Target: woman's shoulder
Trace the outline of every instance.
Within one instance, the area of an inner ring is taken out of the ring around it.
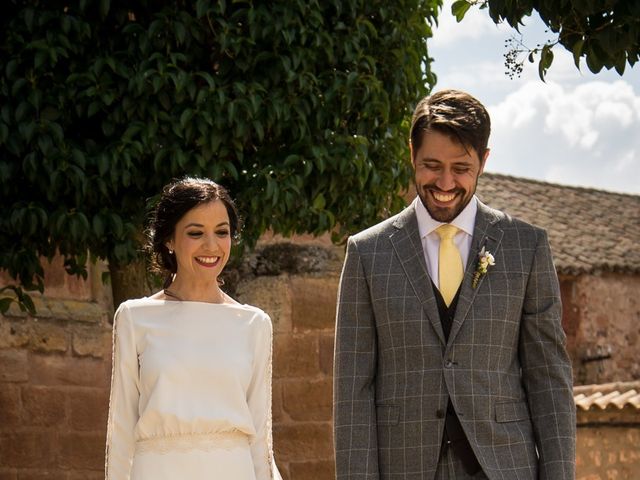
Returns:
[[[236,303],[234,304],[229,304],[230,306],[238,308],[243,310],[255,318],[259,321],[266,322],[271,322],[269,315],[265,311],[258,307],[253,305],[247,304]]]

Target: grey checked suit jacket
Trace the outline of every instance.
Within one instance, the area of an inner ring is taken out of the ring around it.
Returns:
[[[448,394],[481,466],[489,479],[562,480],[575,478],[575,406],[572,393],[572,374],[561,323],[561,306],[558,282],[545,232],[479,203],[472,243],[449,340],[446,344],[425,260],[413,205],[391,218],[350,238],[340,284],[337,317],[334,373],[334,426],[337,478],[341,480],[370,479],[434,479],[438,459]],[[480,249],[484,246],[496,259],[475,289],[471,285]]]

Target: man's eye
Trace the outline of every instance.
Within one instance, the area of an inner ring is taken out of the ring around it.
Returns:
[[[469,172],[469,167],[459,167],[454,169],[454,172],[458,174],[463,174]]]

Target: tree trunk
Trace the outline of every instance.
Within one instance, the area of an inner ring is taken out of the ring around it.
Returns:
[[[151,286],[147,274],[145,261],[142,259],[123,266],[116,265],[110,262],[109,266],[113,295],[114,308],[117,309],[119,305],[127,299],[138,298],[151,294]]]

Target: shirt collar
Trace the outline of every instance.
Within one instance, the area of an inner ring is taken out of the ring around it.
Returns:
[[[471,200],[454,220],[449,222],[472,237],[475,225],[475,221],[477,210],[477,197],[474,195]],[[418,195],[413,202],[416,214],[420,237],[423,238],[431,233],[444,223],[433,220]]]

